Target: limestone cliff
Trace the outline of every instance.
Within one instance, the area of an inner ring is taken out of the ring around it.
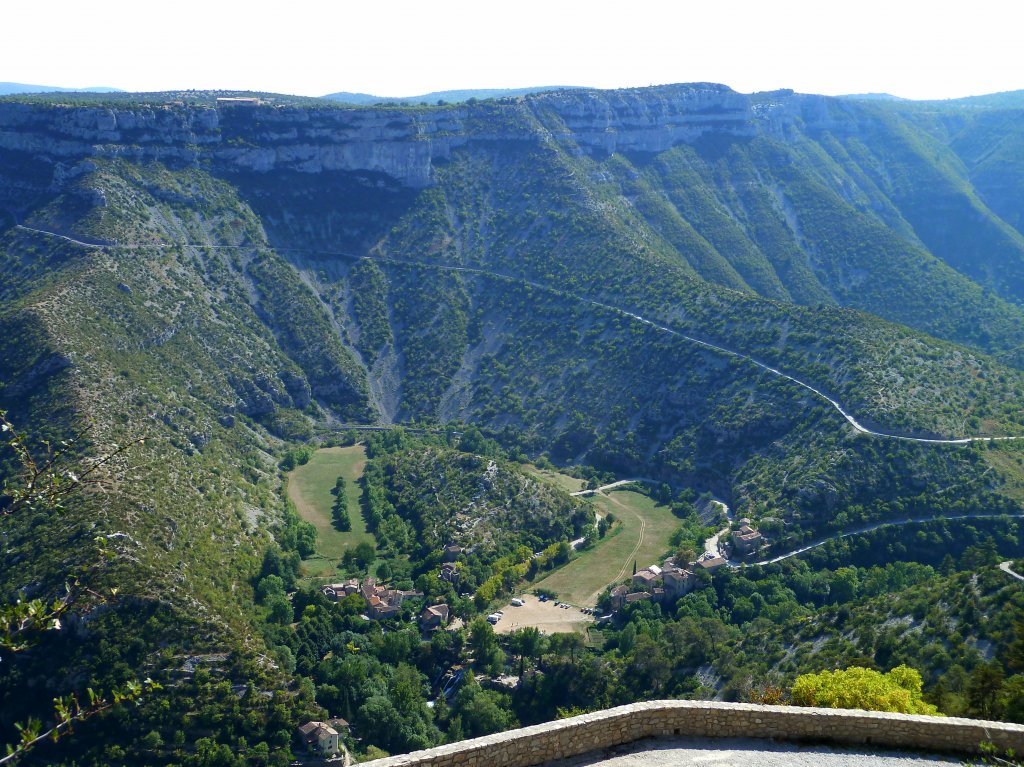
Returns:
[[[621,151],[657,152],[695,140],[710,131],[750,137],[760,132],[783,133],[797,120],[826,121],[834,100],[785,92],[745,95],[718,84],[689,84],[617,91],[561,91],[480,104],[424,108],[348,108],[249,106],[203,107],[166,103],[120,108],[0,103],[0,148],[59,163],[72,163],[90,156],[121,156],[136,160],[157,160],[179,165],[204,165],[223,170],[268,171],[281,168],[308,173],[327,171],[381,172],[412,188],[430,185],[435,161],[448,158],[452,149],[474,141],[562,141],[599,154]]]

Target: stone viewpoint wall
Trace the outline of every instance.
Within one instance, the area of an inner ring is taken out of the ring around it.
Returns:
[[[1024,725],[945,717],[933,717],[850,710],[690,701],[655,701],[628,705],[407,754],[373,761],[373,767],[526,767],[652,737],[748,737],[887,748],[920,749],[933,752],[976,753],[981,742],[990,741],[1001,749],[1024,753]]]

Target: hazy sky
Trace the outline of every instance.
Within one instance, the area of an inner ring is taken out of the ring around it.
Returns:
[[[106,85],[130,90],[201,89],[246,89],[310,95],[347,91],[399,96],[449,89],[543,85],[580,85],[607,88],[696,81],[722,82],[744,92],[782,88],[825,94],[884,92],[911,98],[944,98],[1024,88],[1020,33],[1024,7],[1015,0],[978,0],[956,3],[880,0],[839,3],[834,0],[712,0],[688,1],[517,0],[513,2],[296,0],[275,4],[185,0],[163,3],[111,0],[4,3],[0,49],[0,80],[73,87]]]

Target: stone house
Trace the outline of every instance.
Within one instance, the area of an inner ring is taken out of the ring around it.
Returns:
[[[321,589],[322,593],[329,599],[333,601],[339,601],[349,595],[360,591],[360,583],[358,579],[351,579],[340,583],[325,584]]]
[[[369,617],[378,620],[394,617],[400,612],[400,608],[406,598],[417,597],[422,597],[423,593],[413,590],[405,591],[387,588],[378,584],[375,578],[369,577],[361,582],[356,579],[352,579],[343,583],[326,584],[320,589],[325,596],[333,601],[339,601],[350,594],[357,593],[361,594],[367,603]]]
[[[635,586],[648,587],[652,588],[662,580],[661,569],[656,566],[651,566],[640,570],[632,576],[632,584]]]
[[[339,717],[327,719],[326,724],[339,732],[339,736],[343,733],[349,731],[350,725],[348,721]]]
[[[311,721],[300,726],[297,733],[300,740],[307,750],[325,756],[333,756],[340,753],[340,744],[338,731],[325,722]]]
[[[760,532],[746,524],[745,524],[732,534],[732,541],[738,555],[743,556],[747,556],[757,551],[763,543],[763,538]]]
[[[456,565],[447,561],[441,567],[439,576],[441,580],[450,583],[457,588],[460,578],[460,574]]]
[[[375,620],[381,620],[396,617],[400,612],[400,605],[387,602],[379,596],[375,595],[371,595],[367,601],[369,617]]]
[[[673,600],[677,599],[692,591],[696,584],[696,578],[694,574],[691,570],[673,566],[668,568],[664,569],[662,575],[665,593],[667,598]]]
[[[612,589],[610,593],[611,603],[611,608],[614,610],[619,610],[625,603],[625,599],[628,592],[628,587],[621,584]]]
[[[419,620],[421,629],[426,630],[435,630],[447,623],[449,616],[449,609],[448,604],[441,604],[428,607],[421,613]]]
[[[719,556],[713,556],[705,554],[699,558],[695,564],[698,567],[709,572],[726,565],[727,561],[723,558]]]

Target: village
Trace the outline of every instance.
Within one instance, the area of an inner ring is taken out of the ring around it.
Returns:
[[[701,580],[697,573],[709,573],[757,553],[767,542],[761,533],[753,527],[750,518],[742,518],[736,522],[736,529],[731,530],[727,527],[708,540],[705,551],[694,561],[681,565],[672,558],[665,559],[661,566],[652,565],[634,572],[629,584],[620,584],[609,591],[612,614],[604,617],[609,619],[626,605],[641,601],[665,602],[670,604],[695,589]],[[728,540],[721,542],[721,536],[728,534]]]
[[[707,550],[693,561],[680,564],[671,557],[664,560],[661,565],[653,564],[634,572],[629,582],[613,586],[609,592],[611,613],[599,618],[608,621],[624,606],[640,601],[673,602],[696,588],[701,580],[697,573],[710,573],[721,567],[733,564],[758,552],[767,541],[748,518],[740,518],[731,530],[727,527],[708,540]],[[367,604],[366,619],[385,620],[398,617],[406,600],[424,598],[423,592],[388,588],[371,575],[363,579],[351,578],[343,582],[324,584],[320,590],[328,600],[337,602],[353,594],[359,594]],[[425,606],[419,614],[418,623],[423,632],[433,631],[448,625],[452,609],[445,603]],[[451,543],[444,548],[443,561],[438,572],[439,578],[457,588],[461,579],[456,561],[465,550]],[[491,625],[499,624],[505,613],[500,610],[486,616]],[[513,598],[509,606],[517,608],[525,606],[522,598]],[[582,606],[582,613],[590,615],[597,613],[588,606]],[[557,607],[573,607],[565,603],[556,602]],[[718,539],[727,535],[725,542]]]
[[[737,565],[760,550],[768,542],[748,518],[741,518],[707,540],[704,552],[693,561],[680,563],[673,557],[666,558],[661,565],[653,564],[634,571],[628,582],[611,586],[603,603],[609,611],[601,616],[597,607],[572,605],[541,594],[536,601],[523,595],[512,598],[506,608],[489,613],[485,618],[500,634],[532,626],[544,634],[579,631],[585,623],[596,621],[600,624],[615,621],[618,614],[629,605],[646,601],[669,604],[707,583],[711,573],[723,567]],[[366,604],[364,619],[378,621],[399,619],[412,600],[421,600],[425,595],[421,591],[390,588],[372,576],[321,585],[320,591],[330,602],[338,602],[357,594]],[[348,766],[352,761],[343,739],[349,728],[348,722],[338,717],[323,721],[309,721],[299,727],[295,735],[307,753],[317,759]],[[446,603],[423,605],[414,619],[424,634],[463,626]],[[458,560],[467,551],[454,543],[444,547],[437,576],[457,589],[460,581]],[[567,619],[561,619],[560,609],[580,613]],[[551,605],[546,612],[536,610],[541,605]],[[446,694],[458,685],[448,685],[442,694]],[[514,618],[504,621],[507,609]]]

